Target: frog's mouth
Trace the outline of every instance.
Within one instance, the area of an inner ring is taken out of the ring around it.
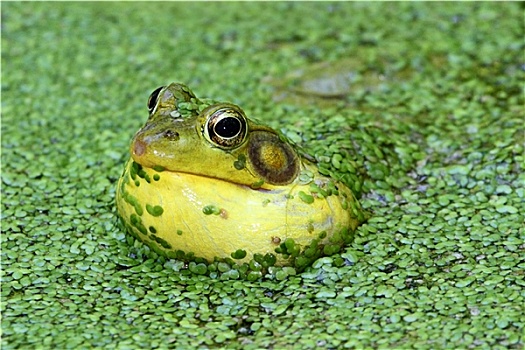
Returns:
[[[152,140],[147,138],[135,137],[131,144],[130,151],[132,160],[144,168],[175,174],[183,174],[190,175],[201,178],[204,181],[221,181],[225,183],[233,184],[243,188],[266,192],[285,191],[289,184],[285,185],[274,185],[264,181],[261,177],[253,173],[249,168],[244,168],[244,175],[240,176],[241,170],[234,167],[234,162],[232,158],[216,160],[222,162],[226,161],[231,162],[232,168],[221,168],[217,167],[217,163],[211,163],[208,158],[206,165],[188,165],[184,163],[191,163],[194,159],[187,156],[181,157],[181,153],[190,152],[187,148],[179,153],[165,153],[159,150],[155,147],[151,147]],[[221,176],[216,176],[218,168]]]
[[[173,174],[184,175],[184,176],[188,175],[193,177],[202,179],[204,181],[218,181],[231,184],[238,186],[242,188],[250,189],[254,190],[254,188],[245,184],[240,183],[219,177],[199,173],[195,171],[183,170],[178,169],[176,170],[167,168],[152,161],[148,156],[147,147],[148,143],[143,141],[140,139],[135,139],[131,147],[131,157],[133,161],[142,167],[147,169],[158,170],[162,170],[162,172]],[[267,191],[267,189],[260,189],[260,188],[256,190]]]

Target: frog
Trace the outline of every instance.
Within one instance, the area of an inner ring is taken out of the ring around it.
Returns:
[[[309,155],[282,133],[247,115],[240,107],[232,103],[198,98],[189,87],[181,83],[172,83],[155,89],[148,98],[147,104],[149,115],[147,121],[132,138],[129,150],[131,155],[117,184],[116,195],[117,212],[127,232],[161,255],[170,258],[209,263],[220,261],[253,266],[289,266],[301,271],[320,257],[336,254],[353,240],[357,227],[365,221],[365,215],[356,197],[350,188],[335,178],[320,173],[314,156]]]

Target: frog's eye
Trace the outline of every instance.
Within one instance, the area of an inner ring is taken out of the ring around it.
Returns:
[[[155,107],[157,103],[158,97],[162,89],[163,91],[164,87],[165,86],[161,86],[154,90],[150,95],[148,99],[147,105],[149,113],[151,114],[155,108]]]
[[[240,145],[245,140],[247,132],[247,125],[245,116],[238,110],[232,107],[224,107],[216,110],[209,116],[204,126],[204,133],[206,138],[212,143],[221,148],[228,149],[232,149]]]

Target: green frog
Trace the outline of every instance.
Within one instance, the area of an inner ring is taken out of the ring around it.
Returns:
[[[164,256],[192,261],[230,261],[267,266],[291,266],[301,270],[319,257],[339,252],[343,246],[352,240],[356,227],[364,221],[363,211],[351,190],[335,179],[320,174],[313,158],[303,153],[281,133],[247,116],[241,108],[233,104],[200,99],[184,84],[174,83],[155,89],[148,99],[149,118],[146,123],[133,137],[130,148],[131,158],[127,163],[118,184],[116,197],[118,213],[127,231]]]

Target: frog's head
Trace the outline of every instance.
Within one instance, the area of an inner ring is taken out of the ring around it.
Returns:
[[[145,125],[137,132],[132,141],[130,149],[133,160],[144,167],[179,173],[186,173],[254,187],[270,188],[275,185],[284,185],[292,183],[298,176],[301,165],[300,158],[295,150],[282,135],[272,129],[247,118],[242,109],[235,105],[227,103],[209,103],[198,99],[188,87],[182,84],[173,83],[167,86],[156,89],[150,96],[148,101],[149,117]]]

